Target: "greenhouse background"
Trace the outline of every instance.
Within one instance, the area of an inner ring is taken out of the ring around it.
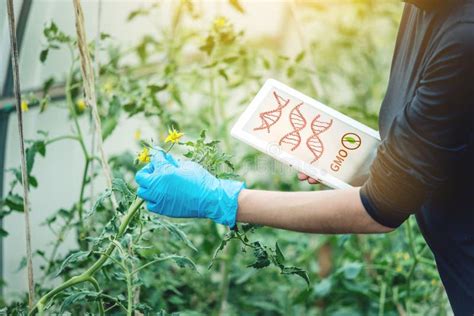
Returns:
[[[140,140],[161,140],[172,124],[177,124],[189,139],[197,139],[202,129],[206,130],[209,138],[221,141],[220,149],[231,155],[237,171],[251,187],[266,189],[299,190],[319,190],[325,188],[297,182],[295,171],[271,161],[247,146],[230,137],[230,127],[266,79],[275,78],[376,129],[378,112],[386,87],[397,30],[403,7],[400,1],[349,0],[239,1],[197,0],[169,1],[83,0],[86,32],[91,43],[103,126],[114,116],[110,133],[105,137],[104,148],[113,162],[114,175],[119,174],[133,186],[133,174],[127,164],[121,165],[116,161],[137,155],[141,148]],[[305,270],[311,282],[308,290],[305,281],[295,276],[283,276],[274,268],[257,270],[246,267],[252,259],[236,245],[230,246],[209,270],[208,265],[227,230],[206,222],[171,221],[181,227],[197,252],[177,243],[169,233],[151,244],[161,251],[186,255],[195,262],[199,273],[178,269],[171,264],[145,272],[136,282],[141,303],[155,311],[176,312],[192,315],[208,314],[283,315],[403,315],[407,314],[440,315],[451,313],[433,259],[413,221],[390,235],[358,236],[334,236],[306,235],[263,228],[256,229],[254,236],[272,246],[278,241],[288,262]],[[49,139],[74,132],[65,86],[71,63],[71,52],[62,46],[49,49],[47,58],[40,62],[40,53],[49,45],[44,30],[53,24],[62,32],[74,38],[76,34],[72,0],[15,0],[20,56],[20,72],[22,95],[30,107],[23,114],[26,140],[36,140],[42,137],[37,131],[46,131]],[[65,234],[55,254],[57,259],[47,277],[44,270],[62,223],[49,221],[58,210],[71,208],[77,201],[85,161],[80,146],[68,139],[47,146],[47,156],[37,155],[32,173],[39,186],[30,190],[33,257],[35,277],[39,283],[38,295],[85,267],[91,258],[75,263],[60,276],[55,276],[62,260],[81,247],[77,229]],[[0,196],[6,197],[16,176],[11,170],[18,167],[20,159],[17,120],[14,105],[6,1],[0,9],[0,165],[4,171],[0,176]],[[22,212],[13,212],[2,218],[3,231],[0,246],[0,272],[3,280],[1,304],[20,310],[26,304],[27,280],[25,257],[24,219]],[[156,113],[150,110],[107,112],[116,95],[125,109],[128,99],[138,100],[153,82],[159,87],[165,81],[167,86],[158,92],[161,109]],[[206,51],[206,39],[219,19],[223,19],[234,36],[229,43],[223,41],[221,51]],[[83,203],[88,212],[107,186],[97,161],[91,183],[87,184]],[[97,143],[88,109],[76,110],[86,146],[93,152]],[[108,220],[104,214],[90,220],[91,237],[102,230]],[[97,313],[83,302],[75,301],[65,311]],[[111,296],[120,297],[120,277],[109,284]],[[79,84],[79,68],[76,62],[72,81]],[[74,93],[73,105],[78,105],[82,94]],[[94,302],[98,298],[85,295],[82,300]],[[146,309],[137,302],[136,309],[146,313]],[[133,87],[132,80],[138,80],[138,87]]]

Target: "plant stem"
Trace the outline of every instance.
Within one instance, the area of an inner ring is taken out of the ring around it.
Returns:
[[[128,270],[126,274],[127,290],[127,316],[131,316],[133,311],[133,292],[132,275]]]
[[[406,233],[408,237],[409,249],[410,252],[413,258],[413,263],[411,267],[410,268],[407,278],[407,296],[406,309],[408,314],[410,314],[411,288],[411,281],[413,277],[414,273],[419,261],[418,258],[416,251],[416,246],[414,241],[412,228],[411,225],[410,219],[409,219],[406,224]]]
[[[100,293],[101,291],[100,285],[99,284],[95,278],[91,276],[87,281],[91,283],[94,287],[96,291],[96,292]],[[99,315],[102,316],[106,315],[105,314],[105,313],[102,300],[99,296],[98,305]]]
[[[33,315],[36,310],[41,314],[47,303],[57,295],[68,288],[77,284],[89,281],[89,283],[91,278],[106,262],[115,249],[117,245],[111,241],[105,253],[101,255],[95,263],[85,271],[79,275],[73,277],[58,286],[41,297],[35,306],[30,312],[29,315]],[[130,206],[123,218],[118,230],[115,236],[114,240],[119,240],[124,234],[130,222],[139,210],[144,201],[137,197],[134,202]]]
[[[387,284],[384,282],[382,282],[381,287],[381,289],[379,301],[379,316],[383,316],[384,314],[384,309],[386,297],[386,292]]]
[[[88,172],[91,160],[87,156],[84,168],[82,180],[81,184],[81,188],[79,198],[78,205],[79,227],[79,243],[81,250],[83,250],[87,248],[87,243],[84,242],[83,234],[84,234],[83,212],[84,197],[85,187],[86,185]]]
[[[86,158],[90,156],[89,155],[84,142],[81,128],[78,121],[77,115],[72,98],[71,89],[72,80],[74,68],[74,62],[73,62],[66,80],[66,85],[65,89],[66,95],[66,102],[69,108],[71,116],[73,120],[75,127],[78,139],[79,142],[84,155]],[[72,58],[74,58],[73,55]]]
[[[76,135],[63,135],[65,136],[60,136],[50,139],[45,142],[45,145],[49,145],[51,144],[59,141],[68,139],[73,140],[79,141],[80,138]]]

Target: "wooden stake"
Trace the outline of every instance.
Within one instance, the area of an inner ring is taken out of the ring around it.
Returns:
[[[27,268],[28,274],[29,308],[31,311],[34,301],[34,279],[32,261],[31,236],[31,232],[29,212],[29,186],[25,154],[23,126],[23,119],[21,105],[22,102],[20,84],[18,58],[18,51],[16,35],[16,27],[14,11],[13,0],[8,0],[7,5],[9,25],[11,49],[11,55],[15,97],[18,122],[20,145],[21,168],[23,192],[24,215],[25,223]]]

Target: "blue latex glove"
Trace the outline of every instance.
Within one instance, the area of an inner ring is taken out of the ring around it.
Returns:
[[[139,186],[137,195],[145,200],[150,211],[171,217],[186,218],[208,218],[218,223],[231,227],[235,227],[238,204],[238,195],[246,185],[242,182],[218,179],[197,163],[186,160],[177,161],[171,155],[160,150],[155,152],[150,163],[137,172],[135,179]]]

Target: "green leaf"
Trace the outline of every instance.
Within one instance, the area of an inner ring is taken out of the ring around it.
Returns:
[[[224,69],[219,69],[218,73],[227,81],[229,80],[229,79]]]
[[[215,250],[211,259],[211,261],[208,267],[208,269],[211,269],[213,265],[214,261],[217,257],[217,256],[226,246],[229,240],[230,239],[222,239],[218,247]]]
[[[304,58],[305,57],[305,53],[306,52],[302,51],[296,56],[295,61],[296,63],[300,63]]]
[[[361,263],[357,262],[354,262],[346,264],[343,267],[343,271],[345,278],[350,280],[354,279],[358,276],[361,271],[363,265]]]
[[[251,264],[250,264],[246,267],[252,267],[256,269],[260,269],[269,266],[271,263],[267,250],[262,246],[260,242],[257,241],[252,243],[254,247],[254,253],[255,261]]]
[[[304,279],[304,280],[309,288],[310,284],[311,286],[309,277],[306,271],[300,268],[296,267],[284,267],[281,271],[282,274],[289,275],[296,275]]]
[[[112,133],[115,129],[118,123],[118,118],[113,116],[112,117],[108,117],[104,120],[102,122],[102,136],[103,140],[107,139]]]
[[[184,256],[174,255],[173,255],[168,259],[172,259],[178,266],[182,268],[186,268],[187,267],[192,269],[193,270],[197,270],[196,267],[195,263],[189,258]]]
[[[112,194],[112,190],[108,189],[106,190],[100,194],[90,211],[85,214],[84,217],[87,218],[91,216],[94,213],[100,208],[103,207],[104,203],[107,199],[109,199]]]
[[[33,176],[29,175],[28,178],[29,185],[33,187],[33,188],[37,188],[38,187],[38,183],[37,179]]]
[[[206,39],[204,44],[200,47],[200,50],[207,53],[208,55],[212,55],[211,54],[214,49],[215,45],[215,41],[213,36],[209,35]]]
[[[271,64],[269,60],[265,58],[263,58],[263,65],[266,70],[269,70],[271,68]]]
[[[153,95],[154,94],[161,91],[165,90],[168,86],[168,85],[169,84],[165,83],[161,85],[153,84],[149,84],[147,87],[150,91]]]
[[[331,291],[332,287],[332,282],[330,278],[325,278],[327,279],[324,279],[320,282],[314,286],[314,292],[317,297],[324,297],[328,295]]]
[[[49,48],[45,48],[47,49],[43,49],[40,53],[40,59],[41,63],[44,63],[46,60],[48,56],[49,50]]]
[[[31,173],[37,153],[44,157],[46,153],[46,146],[45,141],[41,140],[39,141],[35,141],[30,147],[26,149],[26,158],[27,170],[28,174],[32,174]]]
[[[287,71],[287,75],[289,78],[293,77],[293,76],[295,72],[295,68],[291,66],[289,67],[288,67]]]
[[[285,258],[279,246],[278,241],[277,243],[276,241],[275,246],[276,259],[279,264],[283,264],[285,260]]]
[[[98,299],[101,293],[96,292],[94,291],[84,290],[80,290],[78,291],[68,291],[69,294],[62,302],[59,313],[61,315],[65,315],[68,310],[70,310],[70,306],[76,304],[80,303],[85,305],[87,301],[94,301]]]
[[[68,256],[62,263],[57,273],[56,272],[56,276],[59,276],[69,264],[70,264],[81,261],[88,257],[91,253],[90,251],[78,251]]]
[[[164,220],[161,221],[161,222],[164,228],[170,232],[173,236],[182,241],[190,248],[195,251],[198,252],[197,248],[194,245],[184,232],[175,225],[168,221]]]
[[[8,236],[8,232],[7,231],[0,227],[0,237],[4,237]]]
[[[11,209],[12,210],[20,212],[23,212],[24,209],[23,200],[22,196],[21,196],[17,194],[9,194],[5,199],[5,205]]]
[[[233,63],[239,59],[239,56],[229,56],[231,57],[227,57],[222,60],[226,63]]]

